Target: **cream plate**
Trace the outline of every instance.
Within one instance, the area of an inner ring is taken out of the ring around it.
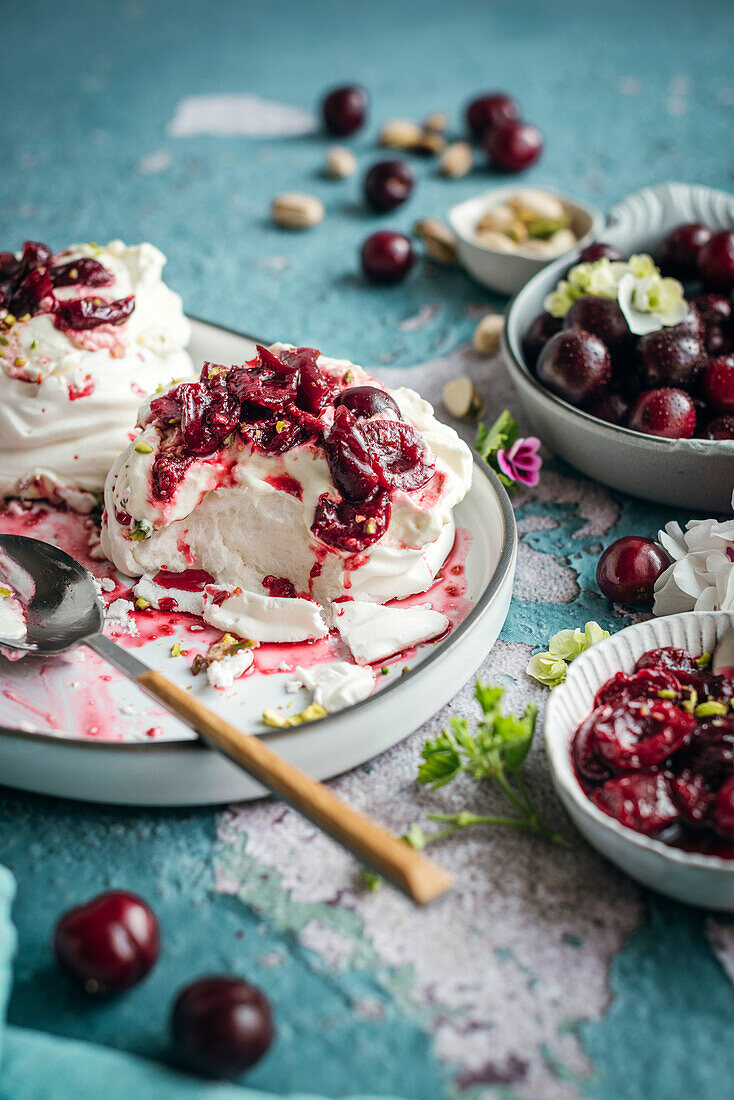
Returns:
[[[99,674],[107,672],[91,661],[58,659],[39,670],[30,658],[12,665],[0,657],[4,727],[0,727],[0,776],[3,784],[36,792],[102,802],[147,805],[188,805],[230,802],[260,797],[264,789],[222,757],[200,745],[176,720],[155,710],[135,687],[122,679],[101,683]],[[457,528],[469,530],[472,539],[465,566],[466,596],[474,603],[466,618],[442,641],[421,647],[407,659],[411,669],[403,674],[392,662],[390,676],[378,678],[378,690],[365,701],[323,720],[285,732],[267,732],[260,719],[264,706],[300,709],[309,701],[305,692],[294,697],[284,687],[294,674],[280,673],[239,680],[232,691],[219,692],[206,686],[201,675],[193,681],[186,661],[170,659],[171,637],[144,642],[134,651],[143,660],[201,696],[211,707],[242,728],[266,735],[279,753],[316,778],[325,779],[350,769],[396,744],[443,706],[478,668],[504,624],[510,602],[517,550],[517,536],[511,503],[492,471],[476,457],[473,487],[455,513]],[[78,736],[79,711],[71,703],[92,686],[115,712],[121,726],[136,722],[129,714],[149,715],[136,723],[160,726],[161,736],[154,740],[103,741]],[[221,328],[194,320],[191,352],[197,370],[206,358],[221,363],[240,363],[254,355],[253,340]],[[17,701],[35,676],[53,681],[60,701],[60,732],[47,734],[43,714],[32,714]],[[19,728],[21,718],[33,718],[41,733]]]
[[[669,646],[685,649],[694,654],[713,651],[717,641],[734,623],[734,614],[727,612],[691,612],[651,620],[628,627],[590,649],[571,664],[565,683],[552,691],[546,712],[544,733],[554,787],[577,828],[594,847],[638,881],[664,894],[689,904],[734,912],[734,860],[683,851],[626,828],[596,807],[586,796],[574,774],[570,751],[571,738],[580,721],[590,713],[596,691],[616,671],[631,672],[638,657],[650,649]]]

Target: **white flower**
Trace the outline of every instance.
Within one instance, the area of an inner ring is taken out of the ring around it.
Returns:
[[[689,521],[684,531],[678,523],[670,522],[658,535],[659,543],[672,560],[671,564],[658,579],[655,586],[654,615],[664,615],[693,610],[709,611],[716,610],[734,611],[734,519],[720,522],[713,519]]]
[[[631,271],[627,271],[620,280],[618,290],[618,303],[632,333],[636,335],[645,335],[665,327],[677,325],[685,318],[688,308],[683,296],[683,286],[675,279],[661,278],[659,274],[637,276]]]

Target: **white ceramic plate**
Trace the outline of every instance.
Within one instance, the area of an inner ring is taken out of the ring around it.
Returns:
[[[541,385],[525,363],[522,350],[522,337],[542,308],[543,299],[577,258],[573,252],[545,268],[525,285],[508,306],[502,347],[510,373],[532,425],[545,444],[586,475],[614,489],[664,504],[712,512],[730,512],[734,483],[734,441],[672,440],[660,439],[606,423],[568,404]],[[715,229],[734,228],[734,196],[702,186],[668,183],[632,195],[610,210],[608,226],[600,236],[624,253],[654,251],[663,236],[678,224],[696,221]]]
[[[279,753],[318,779],[329,778],[353,767],[395,745],[437,711],[475,671],[499,635],[510,604],[518,540],[511,503],[492,471],[476,457],[473,488],[455,512],[457,527],[468,529],[473,537],[465,567],[466,595],[475,604],[465,619],[441,642],[419,648],[404,676],[394,667],[389,677],[378,677],[378,691],[369,699],[335,715],[290,732],[265,734]],[[0,728],[0,778],[3,784],[42,793],[103,802],[148,805],[170,805],[222,803],[259,797],[265,792],[257,783],[219,755],[203,747],[174,718],[155,718],[164,733],[160,740],[110,742],[76,736],[71,725],[60,735],[9,728],[9,715],[14,705],[4,692],[3,718],[7,725]],[[146,642],[135,654],[198,694],[213,708],[243,728],[264,733],[260,717],[264,706],[294,706],[294,697],[284,690],[292,675],[276,674],[238,682],[234,691],[222,694],[206,688],[200,676],[193,683],[186,663],[170,660],[170,638]],[[191,351],[197,369],[207,357],[215,362],[238,363],[252,357],[255,344],[247,337],[195,320]],[[148,705],[134,685],[121,679],[105,688],[118,711]],[[64,665],[62,658],[48,675],[60,678],[62,698],[75,690],[75,678],[85,677],[84,665]],[[29,661],[5,669],[6,677],[17,676],[19,684],[33,673]]]
[[[664,894],[689,904],[734,912],[734,861],[680,850],[627,828],[599,809],[587,798],[574,773],[570,751],[571,738],[578,725],[590,712],[597,689],[617,671],[631,672],[638,657],[650,649],[667,646],[682,648],[694,654],[713,651],[717,641],[734,623],[734,614],[726,612],[692,612],[651,620],[628,627],[590,649],[571,664],[565,683],[552,691],[545,717],[544,733],[554,787],[577,828],[592,845],[636,880]]]

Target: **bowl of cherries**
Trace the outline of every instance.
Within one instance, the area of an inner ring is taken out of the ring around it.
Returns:
[[[553,690],[545,716],[545,738],[554,785],[577,828],[593,846],[638,881],[672,897],[691,904],[734,912],[734,668],[714,669],[711,662],[718,641],[734,624],[734,614],[723,612],[689,612],[633,624],[588,650],[571,664],[565,682]]]
[[[670,183],[636,193],[612,209],[601,241],[553,263],[528,282],[510,304],[503,338],[504,358],[533,427],[547,445],[583,473],[615,489],[661,503],[713,512],[729,511],[734,483],[734,197],[705,187]]]

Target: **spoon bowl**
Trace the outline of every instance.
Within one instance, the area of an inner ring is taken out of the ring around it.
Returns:
[[[0,576],[17,592],[26,613],[26,636],[20,640],[0,637],[0,644],[41,655],[57,654],[80,642],[101,632],[104,619],[104,612],[92,576],[78,561],[57,547],[26,536],[0,534]]]

